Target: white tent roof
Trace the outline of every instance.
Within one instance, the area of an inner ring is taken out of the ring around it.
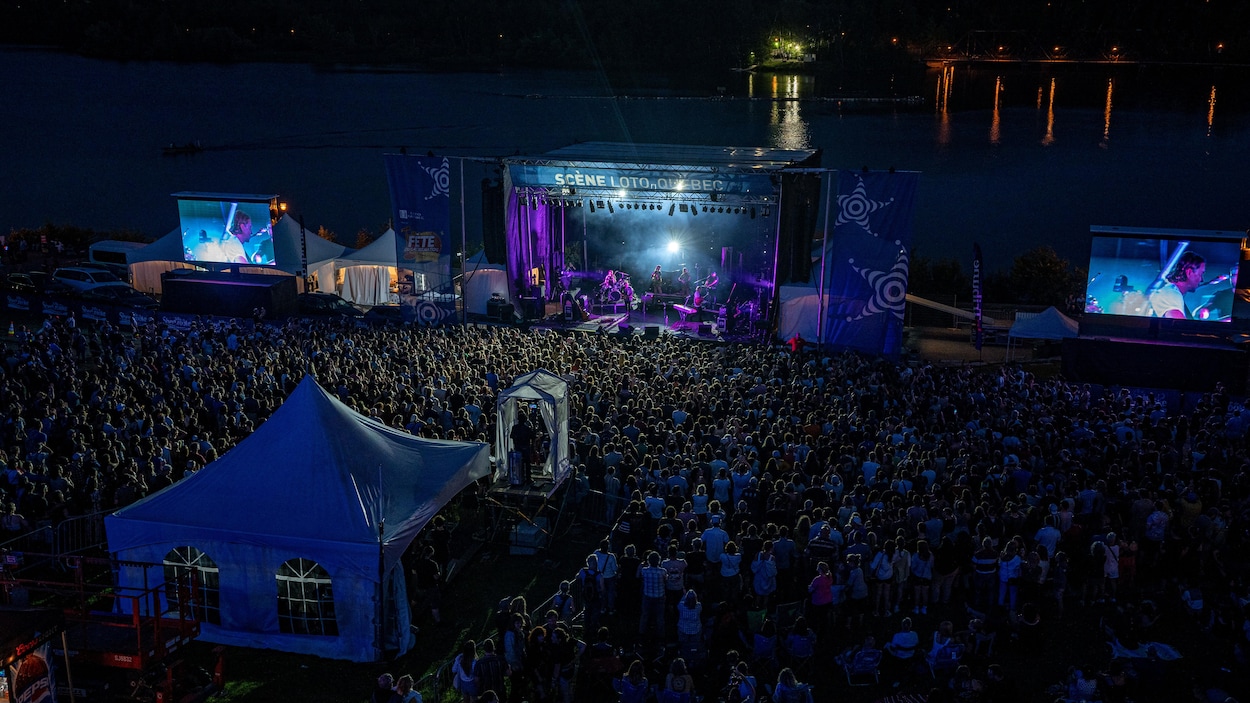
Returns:
[[[1035,315],[1024,317],[1018,314],[1015,322],[1009,330],[1009,336],[1028,339],[1057,339],[1072,338],[1078,336],[1079,324],[1059,311],[1055,307],[1051,307]]]
[[[286,213],[273,228],[275,257],[278,269],[297,276],[301,267],[301,249],[306,238],[308,271],[313,271],[323,264],[339,258],[351,250],[343,246],[322,238],[314,231],[307,229],[302,237],[298,222]],[[169,233],[151,244],[128,254],[128,264],[134,264],[149,261],[167,261],[184,262],[181,231],[178,227]]]
[[[362,248],[341,257],[338,262],[339,267],[358,265],[368,265],[397,267],[397,249],[396,234],[393,229],[387,229],[379,238]]]
[[[106,518],[109,550],[123,560],[160,564],[171,551],[182,546],[198,548],[220,568],[221,624],[204,624],[202,637],[209,641],[364,661],[379,657],[374,630],[374,606],[381,556],[388,590],[395,599],[391,649],[407,650],[408,616],[399,557],[436,512],[466,486],[490,472],[487,444],[421,439],[353,412],[307,376],[277,411],[231,451],[193,475]],[[276,608],[275,577],[282,565],[295,557],[314,561],[328,571],[332,584],[339,635],[333,637],[280,633]],[[140,568],[121,572],[122,586],[143,582]],[[159,567],[146,575],[151,584],[164,580]]]

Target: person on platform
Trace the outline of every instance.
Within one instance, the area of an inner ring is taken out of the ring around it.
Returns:
[[[657,264],[651,275],[650,292],[657,294],[663,293],[663,274],[661,266]]]
[[[683,266],[677,279],[679,286],[679,292],[683,295],[690,295],[690,289],[691,275],[687,267]]]
[[[1192,292],[1202,285],[1206,267],[1205,259],[1197,253],[1186,251],[1177,261],[1171,270],[1165,277],[1166,283],[1152,293],[1149,298],[1150,316],[1173,319],[1192,319],[1192,314],[1185,302],[1184,296]]]
[[[519,453],[521,468],[518,474],[523,482],[528,481],[530,477],[531,456],[535,437],[534,429],[530,426],[527,413],[519,412],[510,434],[514,451]]]

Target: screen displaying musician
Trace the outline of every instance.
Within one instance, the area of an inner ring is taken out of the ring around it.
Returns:
[[[1205,259],[1200,255],[1193,252],[1185,252],[1166,275],[1164,284],[1159,287],[1150,295],[1149,302],[1151,316],[1175,319],[1193,319],[1192,313],[1185,303],[1185,295],[1194,292],[1202,285],[1206,269]]]
[[[1106,314],[1179,320],[1226,322],[1231,321],[1240,259],[1240,239],[1152,236],[1130,233],[1126,236],[1093,236],[1084,310],[1085,314]]]

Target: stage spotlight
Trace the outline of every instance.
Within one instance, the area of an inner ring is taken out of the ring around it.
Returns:
[[[596,208],[595,207],[595,201],[591,200],[590,202],[589,200],[589,209],[591,213],[594,213]]]
[[[702,211],[706,213],[707,211],[708,213],[708,208],[705,204],[703,207],[702,205]]]
[[[607,204],[607,208],[610,214],[613,214],[614,212],[613,206],[610,200]]]
[[[693,205],[690,208],[690,212],[691,216],[697,216],[698,212],[698,207]]]
[[[756,209],[753,205],[750,209],[750,215],[751,219],[755,219],[756,217]]]
[[[674,215],[676,208],[676,204],[674,203],[675,204],[670,204],[670,206],[668,214],[670,217]]]
[[[684,203],[680,203],[679,206],[679,211],[683,213],[684,213],[688,212],[689,208],[688,204]]]
[[[678,253],[680,246],[677,240],[670,240],[667,245],[667,253]]]
[[[718,213],[722,213],[722,215],[725,211],[725,208],[723,207],[719,207],[717,211]]]

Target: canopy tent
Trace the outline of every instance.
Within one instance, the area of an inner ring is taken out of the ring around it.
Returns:
[[[109,550],[117,559],[153,566],[131,566],[120,569],[118,586],[169,583],[175,569],[198,569],[202,593],[201,638],[210,642],[271,649],[356,661],[373,661],[408,650],[410,624],[401,555],[434,514],[466,486],[490,473],[488,444],[421,439],[357,414],[307,376],[273,415],[231,451],[193,475],[105,518]]]
[[[1020,339],[1058,340],[1077,337],[1079,332],[1079,324],[1052,306],[1040,313],[1017,312],[1014,323],[1008,332],[1008,346],[1006,358],[1010,360],[1013,348],[1019,345]]]
[[[552,480],[552,491],[567,477],[570,469],[568,425],[569,426],[568,382],[547,370],[539,369],[516,378],[510,387],[499,392],[497,404],[497,419],[496,456],[500,459],[497,463],[497,477],[507,475],[509,453],[516,449],[512,446],[511,435],[514,426],[523,414],[528,419],[537,413],[542,419],[550,440],[550,448],[538,475]],[[528,413],[521,409],[523,405],[528,406]]]
[[[397,295],[392,301],[392,295],[398,280],[396,232],[389,228],[379,238],[362,248],[338,259],[336,266],[342,279],[338,294],[350,302],[371,306],[398,302]]]
[[[334,292],[334,262],[350,250],[318,236],[316,232],[305,229],[302,233],[298,222],[288,214],[283,216],[273,228],[273,233],[276,267],[238,266],[239,272],[277,275],[299,275],[302,268],[302,248],[307,247],[307,271],[315,278],[319,292]],[[134,287],[139,290],[158,294],[162,292],[160,277],[162,273],[179,268],[196,268],[184,261],[181,229],[175,229],[150,245],[129,253],[127,259]],[[227,268],[226,264],[207,264],[199,262],[201,268]]]
[[[484,250],[469,258],[464,270],[464,274],[461,287],[465,308],[468,313],[484,315],[488,312],[487,302],[497,294],[509,303],[514,303],[505,266],[490,263],[486,260]]]

